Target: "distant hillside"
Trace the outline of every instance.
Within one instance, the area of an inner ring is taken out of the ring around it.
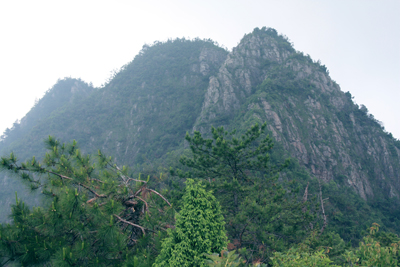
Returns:
[[[0,146],[0,151],[6,149],[11,150],[13,146],[12,144],[15,140],[20,143],[23,138],[28,135],[33,128],[52,116],[58,110],[88,96],[93,92],[94,88],[86,83],[79,79],[64,78],[63,80],[59,80],[52,88],[48,90],[45,94],[31,109],[19,123],[15,123],[11,129],[6,129],[6,130],[1,137]]]
[[[79,79],[66,78],[59,81],[50,89],[46,93],[31,109],[19,123],[15,123],[11,129],[7,129],[0,138],[0,151],[2,156],[8,154],[12,151],[16,152],[20,159],[24,160],[31,155],[37,154],[44,151],[43,144],[43,137],[35,139],[33,132],[43,122],[48,120],[63,108],[69,106],[86,98],[94,91],[93,87]],[[15,193],[17,190],[20,196],[24,196],[24,200],[33,205],[38,205],[40,201],[37,195],[30,193],[30,190],[24,186],[21,186],[21,181],[9,174],[0,174],[0,221],[5,221],[10,210],[10,204],[15,201]],[[33,137],[35,141],[29,141]]]
[[[184,150],[184,134],[196,130],[207,133],[211,125],[222,126],[242,132],[252,124],[267,122],[270,134],[276,141],[274,160],[278,161],[289,155],[295,160],[284,175],[299,180],[302,191],[309,181],[314,188],[316,179],[324,182],[324,192],[329,199],[327,206],[331,226],[337,227],[348,240],[352,239],[353,230],[378,220],[388,228],[399,232],[400,158],[400,142],[384,131],[380,125],[366,109],[353,103],[351,93],[344,93],[336,82],[330,78],[326,67],[295,50],[286,38],[269,28],[257,29],[244,36],[239,45],[229,52],[215,45],[212,41],[179,39],[144,47],[134,60],[122,68],[109,83],[102,88],[94,89],[80,80],[68,79],[59,81],[35,106],[18,125],[6,132],[0,144],[0,155],[13,151],[23,159],[43,151],[42,140],[51,134],[64,141],[76,139],[84,152],[95,152],[99,149],[115,158],[116,162],[133,166],[138,172],[149,166],[155,170],[168,167]],[[0,201],[8,205],[18,185],[11,186],[6,178],[2,178],[2,191]]]

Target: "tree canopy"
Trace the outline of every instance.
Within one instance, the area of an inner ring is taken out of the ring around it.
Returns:
[[[292,181],[288,181],[278,173],[288,164],[284,163],[278,165],[271,162],[269,153],[273,147],[272,139],[265,132],[266,124],[261,125],[255,124],[243,134],[238,137],[236,131],[228,132],[222,127],[211,129],[212,138],[205,138],[197,130],[191,137],[188,133],[185,138],[189,144],[191,152],[191,157],[182,157],[180,162],[190,169],[186,172],[179,170],[175,172],[181,176],[198,177],[205,180],[208,187],[214,190],[216,196],[222,205],[223,212],[227,225],[228,237],[231,241],[230,248],[240,249],[242,255],[248,262],[259,261],[269,261],[272,251],[279,251],[300,241],[310,229],[309,225],[313,217],[306,207],[309,203],[300,201],[297,197],[297,189]]]
[[[135,255],[133,248],[141,237],[156,232],[161,229],[160,221],[168,221],[168,219],[152,221],[158,215],[167,217],[170,210],[170,204],[167,199],[158,192],[148,186],[148,180],[135,179],[128,176],[128,171],[126,167],[119,168],[111,159],[106,157],[99,151],[97,156],[98,162],[94,162],[93,156],[83,155],[78,148],[75,141],[71,144],[61,144],[50,136],[46,143],[48,151],[41,162],[33,158],[25,163],[18,164],[16,156],[12,154],[8,157],[1,158],[0,167],[16,174],[31,185],[32,189],[40,190],[47,198],[47,205],[31,209],[16,196],[16,202],[12,207],[12,224],[0,226],[0,260],[4,264],[10,261],[18,261],[24,266],[31,266],[41,264],[49,264],[53,266],[121,266],[129,259]]]
[[[75,141],[70,144],[62,144],[53,137],[49,137],[46,142],[47,151],[42,160],[33,159],[21,164],[13,153],[0,159],[0,168],[21,177],[33,190],[40,191],[47,199],[41,207],[29,207],[16,195],[15,203],[12,207],[12,224],[0,224],[0,266],[6,266],[13,262],[26,266],[122,266],[126,267],[149,266],[157,267],[162,266],[332,266],[337,263],[347,267],[359,264],[367,266],[397,266],[399,261],[398,249],[400,242],[396,235],[383,232],[378,233],[379,225],[374,223],[358,248],[352,248],[333,232],[320,232],[315,218],[316,210],[311,207],[306,192],[302,198],[296,184],[285,176],[283,171],[288,164],[272,162],[269,154],[273,148],[272,140],[265,133],[265,124],[261,126],[256,124],[239,137],[235,131],[227,132],[222,128],[212,128],[212,138],[205,138],[198,132],[185,135],[192,154],[180,160],[186,170],[171,170],[171,173],[186,178],[186,186],[183,195],[171,185],[176,177],[170,176],[169,181],[155,185],[151,179],[134,178],[125,166],[119,167],[111,157],[107,157],[99,150],[96,156],[82,154]],[[164,181],[161,173],[159,182]],[[170,203],[166,196],[175,202]]]

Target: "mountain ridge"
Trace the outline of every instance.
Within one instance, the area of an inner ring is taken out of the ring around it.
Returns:
[[[135,59],[123,67],[103,88],[91,89],[90,93],[54,110],[22,137],[15,137],[13,142],[9,142],[11,131],[0,146],[1,155],[14,151],[23,159],[42,151],[42,140],[49,135],[54,135],[64,141],[77,140],[84,152],[102,151],[113,156],[117,163],[133,166],[158,162],[159,168],[168,168],[170,153],[176,156],[184,152],[185,147],[183,139],[186,132],[198,130],[206,134],[211,126],[224,126],[228,129],[246,129],[251,124],[267,122],[269,133],[286,153],[297,160],[311,175],[327,183],[333,181],[338,188],[350,187],[362,198],[372,205],[382,202],[378,208],[385,206],[389,214],[396,207],[387,205],[392,201],[397,203],[400,190],[400,143],[382,129],[378,122],[363,108],[353,103],[351,94],[342,92],[338,84],[330,78],[327,68],[304,54],[295,50],[286,37],[278,34],[276,30],[263,27],[245,35],[238,45],[229,52],[219,47],[209,40],[189,40],[181,39],[145,46]]]

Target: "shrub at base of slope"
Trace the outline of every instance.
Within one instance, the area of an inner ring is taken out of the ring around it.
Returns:
[[[360,242],[359,247],[353,251],[347,251],[344,255],[349,265],[347,266],[353,266],[357,265],[364,266],[393,267],[398,266],[399,258],[399,252],[400,242],[399,238],[390,235],[378,235],[379,228],[379,224],[374,223],[370,228],[370,234],[363,238],[363,242]],[[390,244],[386,243],[390,240]]]
[[[340,256],[336,257],[335,263],[340,265],[334,265],[332,250],[335,250],[340,243],[333,242],[328,237],[312,235],[299,245],[291,248],[285,252],[276,252],[271,259],[273,266],[288,267],[313,266],[362,266],[393,267],[398,266],[399,254],[399,248],[400,242],[398,237],[391,234],[383,233],[378,233],[379,229],[379,225],[374,222],[370,229],[370,234],[364,237],[362,242],[360,242],[359,247],[342,251]]]
[[[206,266],[204,253],[219,253],[227,244],[227,239],[224,226],[225,222],[221,213],[221,208],[212,193],[206,191],[204,186],[199,182],[195,183],[191,178],[186,181],[186,189],[182,200],[183,204],[182,210],[176,216],[176,222],[175,229],[169,230],[167,238],[163,241],[161,253],[157,258],[154,267],[173,266],[179,267],[184,266],[189,267]]]

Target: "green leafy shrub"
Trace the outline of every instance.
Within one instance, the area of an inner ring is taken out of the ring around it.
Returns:
[[[185,266],[189,267],[206,266],[204,253],[217,253],[227,246],[227,239],[224,226],[225,223],[221,214],[221,208],[215,198],[209,190],[208,193],[200,182],[196,183],[191,179],[186,180],[186,190],[182,200],[183,202],[183,208],[176,216],[176,225],[174,230],[169,229],[168,236],[162,243],[162,249],[160,254],[157,258],[154,267],[171,266],[181,267]]]
[[[364,242],[360,242],[360,246],[354,251],[346,251],[345,256],[349,266],[353,266],[358,265],[362,266],[391,267],[398,266],[398,256],[400,241],[391,244],[387,246],[383,246],[376,238],[376,234],[379,230],[379,225],[375,223],[370,227],[370,234],[364,238]]]

